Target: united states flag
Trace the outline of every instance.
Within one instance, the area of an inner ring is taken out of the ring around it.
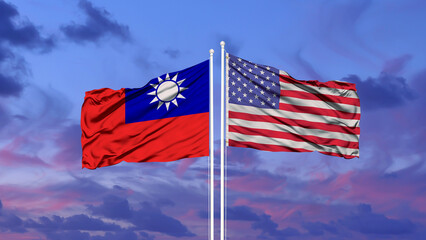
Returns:
[[[262,150],[273,151],[304,152],[318,151],[324,154],[349,158],[359,157],[360,111],[360,103],[356,90],[355,84],[338,81],[320,82],[311,80],[307,81],[296,80],[284,71],[268,66],[253,63],[227,53],[227,87],[228,91],[227,116],[227,142],[228,146],[253,148]]]

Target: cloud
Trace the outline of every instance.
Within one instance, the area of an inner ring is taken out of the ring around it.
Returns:
[[[404,69],[407,64],[412,58],[412,56],[408,54],[406,54],[401,56],[390,60],[384,63],[383,72],[385,72],[391,74],[399,74]]]
[[[170,57],[170,58],[175,59],[179,57],[180,57],[181,53],[180,50],[176,49],[173,49],[169,48],[163,51],[165,52],[162,52]]]
[[[271,220],[271,216],[266,214],[262,214],[260,217],[260,220],[253,223],[252,226],[253,229],[258,229],[262,231],[262,233],[261,237],[264,236],[271,237],[274,239],[284,239],[288,237],[296,236],[300,235],[300,233],[297,229],[290,227],[288,227],[284,229],[278,229],[278,224],[277,224]]]
[[[28,71],[26,65],[25,61],[19,58],[10,50],[0,45],[0,96],[7,97],[11,96],[18,97],[22,92],[24,88],[24,85],[20,79],[24,75],[26,75]]]
[[[228,214],[226,215],[228,220],[232,220],[249,221],[259,221],[260,219],[258,215],[252,211],[252,209],[246,206],[237,206],[233,207],[228,207],[226,213]]]
[[[0,0],[0,42],[6,42],[13,46],[24,47],[30,49],[39,49],[43,52],[47,52],[51,50],[55,45],[55,41],[52,36],[48,37],[43,37],[40,32],[38,28],[30,22],[26,21],[18,22],[17,19],[19,17],[19,13],[16,8],[12,5]]]
[[[413,233],[415,229],[415,225],[409,220],[405,219],[397,220],[399,219],[391,219],[385,216],[385,215],[373,213],[370,205],[366,204],[361,204],[357,206],[357,211],[349,216],[347,216],[338,222],[350,229],[356,231],[366,234],[389,235],[397,235]]]
[[[350,75],[342,79],[342,81],[352,82],[356,84],[357,90],[361,103],[361,108],[364,110],[373,110],[383,108],[390,108],[399,106],[403,105],[408,101],[413,100],[415,96],[411,88],[407,83],[406,79],[402,77],[399,77],[383,72],[376,78],[370,77],[363,81],[359,77],[355,75]]]
[[[124,41],[130,41],[130,34],[129,27],[121,24],[112,19],[110,13],[104,9],[94,7],[91,2],[84,0],[79,1],[79,8],[85,12],[87,18],[85,24],[79,24],[73,23],[61,27],[61,31],[71,40],[77,43],[93,42],[97,42],[101,39],[105,37],[110,36],[117,37]]]
[[[179,237],[191,237],[196,235],[189,231],[180,221],[176,219],[163,214],[161,210],[150,203],[144,202],[140,210],[134,211],[131,221],[138,229],[151,231],[158,232],[166,234],[170,236]]]
[[[307,231],[308,229],[309,234],[315,236],[320,236],[324,235],[325,232],[329,232],[335,234],[339,233],[338,232],[337,227],[331,224],[327,224],[320,222],[304,222],[306,223],[302,223],[303,229],[304,227]]]
[[[101,205],[97,207],[89,205],[89,209],[94,215],[98,215],[113,219],[128,219],[132,217],[132,212],[131,210],[127,199],[118,197],[113,195],[108,195],[103,199],[103,203]]]

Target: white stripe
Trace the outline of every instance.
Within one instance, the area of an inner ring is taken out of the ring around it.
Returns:
[[[274,138],[262,136],[258,136],[248,135],[232,132],[229,133],[229,138],[236,141],[251,142],[261,144],[265,144],[283,146],[294,148],[304,149],[312,151],[322,151],[326,152],[339,153],[347,155],[355,156],[359,156],[359,149],[354,149],[346,148],[338,146],[327,146],[306,142],[300,142],[286,139]]]
[[[319,129],[312,129],[295,126],[291,126],[282,124],[266,122],[262,122],[230,118],[228,120],[230,125],[240,126],[245,127],[259,129],[263,129],[283,132],[287,132],[303,136],[312,136],[330,139],[337,139],[345,141],[354,142],[359,142],[359,135],[343,133],[337,132],[327,131]]]
[[[276,109],[270,109],[260,108],[229,103],[228,111],[232,111],[257,115],[266,115],[286,118],[291,119],[296,119],[309,121],[314,122],[332,124],[341,126],[346,127],[359,127],[359,120],[351,119],[343,119],[335,117],[305,113],[294,112]]]
[[[279,70],[279,74],[282,75],[290,76],[288,73],[282,70]]]
[[[317,94],[325,94],[329,95],[338,96],[357,99],[359,98],[356,92],[352,90],[338,89],[336,88],[318,87],[307,85],[294,83],[289,83],[281,82],[280,80],[280,86],[281,90],[285,90],[302,91]]]
[[[360,107],[352,105],[340,103],[330,102],[325,102],[321,100],[315,100],[303,99],[291,97],[281,96],[280,98],[280,102],[283,103],[300,106],[314,107],[324,109],[335,110],[342,111],[350,113],[360,113]],[[285,91],[284,94],[285,96]]]

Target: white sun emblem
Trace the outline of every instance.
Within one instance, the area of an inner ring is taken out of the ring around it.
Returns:
[[[188,88],[179,86],[187,79],[185,79],[176,82],[178,74],[176,74],[171,80],[168,73],[164,79],[158,78],[158,84],[149,84],[156,90],[147,94],[150,95],[155,95],[154,99],[150,103],[150,104],[158,101],[157,111],[164,103],[168,112],[170,104],[171,103],[178,107],[177,98],[185,99],[185,97],[180,93]]]

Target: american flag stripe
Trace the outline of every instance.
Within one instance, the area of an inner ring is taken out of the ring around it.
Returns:
[[[340,112],[351,113],[360,113],[360,108],[356,106],[352,105],[345,104],[333,102],[327,102],[319,100],[315,100],[296,98],[289,96],[286,95],[286,90],[282,91],[281,90],[280,103],[288,103],[292,105],[303,106],[320,108],[325,109],[329,109],[330,107]]]
[[[229,119],[238,119],[254,121],[261,122],[266,122],[280,124],[290,126],[298,126],[309,129],[317,129],[334,132],[350,134],[351,135],[359,135],[360,131],[359,127],[352,128],[350,127],[346,127],[338,125],[318,122],[314,122],[298,119],[297,120],[285,118],[277,116],[261,115],[257,115],[246,113],[237,112],[229,111]]]
[[[253,63],[229,54],[227,58],[227,86],[228,90],[227,119],[227,142],[229,146],[242,147],[247,147],[270,151],[282,151],[303,152],[316,151],[330,155],[351,158],[359,156],[359,137],[360,105],[354,84],[337,81],[324,82],[296,80],[283,71],[267,66]]]
[[[301,99],[314,100],[327,102],[336,103],[346,104],[359,107],[360,105],[359,99],[344,97],[337,96],[324,94],[315,93],[311,93],[298,90],[290,90],[292,91],[281,90],[281,95],[284,95],[288,97],[299,98]]]
[[[280,80],[280,84],[281,88],[289,90],[298,91],[303,91],[307,93],[311,93],[315,94],[324,95],[341,96],[345,98],[348,98],[357,99],[359,103],[359,100],[356,91],[350,90],[344,90],[327,87],[319,87],[302,84],[296,83],[287,82],[283,82],[284,79],[288,79],[288,77],[281,76]]]
[[[344,155],[350,156],[357,153],[359,149],[352,149],[344,147],[333,145],[322,145],[306,141],[307,142],[301,142],[288,139],[279,138],[275,138],[270,136],[256,135],[250,135],[250,142],[259,143],[257,144],[274,145],[289,146],[293,148],[300,149],[304,149],[310,151],[317,151],[335,153],[340,153]],[[247,141],[247,135],[245,134],[230,132],[229,134],[230,138],[236,141]]]
[[[354,119],[344,119],[323,115],[319,115],[308,113],[302,113],[282,110],[259,108],[248,106],[239,105],[230,103],[228,106],[229,114],[233,112],[240,113],[246,113],[255,116],[257,115],[262,116],[268,116],[272,118],[278,118],[280,117],[297,121],[301,120],[304,121],[327,124],[344,127],[346,127],[349,129],[359,129],[358,124],[360,120]]]
[[[350,148],[357,149],[359,148],[359,142],[349,142],[344,140],[328,138],[323,138],[315,136],[309,135],[302,135],[284,131],[277,131],[264,129],[254,128],[243,127],[234,125],[229,125],[229,131],[243,134],[248,135],[258,135],[269,136],[275,138],[279,138],[302,142],[311,142],[322,145],[333,145]]]
[[[337,139],[345,141],[358,141],[358,137],[357,135],[341,133],[337,132],[326,131],[318,129],[310,129],[302,127],[296,126],[290,126],[281,124],[266,122],[260,122],[247,120],[237,119],[229,119],[229,125],[240,126],[245,126],[249,128],[260,129],[264,129],[278,131],[291,133],[298,134],[302,136],[317,136],[322,138],[333,139]]]

